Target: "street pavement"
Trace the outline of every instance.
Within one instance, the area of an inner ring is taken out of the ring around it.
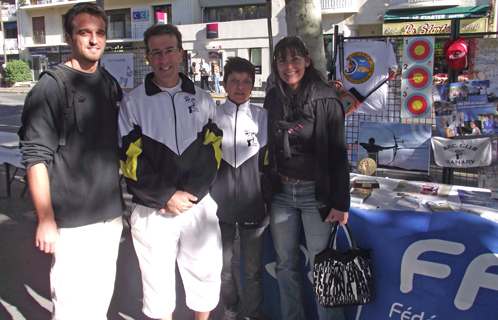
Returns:
[[[50,299],[49,274],[52,256],[39,251],[35,246],[35,232],[37,224],[37,217],[28,191],[23,197],[22,194],[26,185],[23,181],[25,173],[22,169],[15,171],[11,167],[11,173],[14,177],[11,187],[12,191],[11,196],[7,198],[6,189],[5,165],[1,165],[0,170],[0,320],[49,320],[51,316],[52,304]],[[142,288],[141,277],[137,258],[134,251],[129,226],[126,219],[130,216],[132,204],[130,195],[126,193],[125,183],[123,181],[123,190],[127,207],[123,220],[124,228],[118,257],[116,282],[114,294],[109,309],[108,320],[145,320],[150,319],[141,313],[142,301]],[[20,124],[20,116],[22,109],[22,102],[29,88],[0,88],[0,131],[16,132]],[[194,313],[185,306],[185,295],[179,274],[177,271],[177,306],[172,318],[176,320],[189,320],[194,319]],[[221,319],[225,308],[220,304],[211,312],[211,320]],[[252,94],[253,99],[261,105],[264,97],[264,92]],[[238,252],[235,252],[234,267],[237,279],[241,280],[238,271]],[[223,103],[225,97],[224,93],[212,93],[214,99]],[[89,307],[82,304],[82,308]]]

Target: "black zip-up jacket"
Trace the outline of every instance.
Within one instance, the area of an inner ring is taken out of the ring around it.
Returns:
[[[332,208],[348,213],[350,205],[349,184],[349,162],[347,156],[347,146],[344,122],[345,118],[344,107],[336,90],[325,84],[316,87],[312,100],[312,110],[315,110],[315,189],[315,199],[321,201],[325,201],[327,205],[319,209],[322,219],[325,220]],[[282,193],[282,185],[277,173],[274,155],[275,151],[273,142],[275,122],[279,120],[283,112],[283,107],[274,87],[267,93],[264,103],[264,108],[268,109],[268,134],[269,158],[271,171],[267,173],[271,180],[274,193]]]
[[[251,105],[249,101],[238,106],[227,98],[225,104],[216,107],[215,123],[223,130],[223,142],[222,159],[217,178],[209,193],[218,204],[217,214],[221,222],[248,228],[255,227],[262,227],[261,222],[267,223],[263,197],[261,185],[262,173],[267,147],[267,110],[257,106]]]

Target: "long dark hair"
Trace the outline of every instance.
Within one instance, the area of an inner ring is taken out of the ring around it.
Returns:
[[[305,58],[309,58],[309,52],[305,44],[301,38],[297,36],[287,36],[280,40],[275,47],[272,62],[272,69],[275,80],[275,85],[277,93],[282,102],[284,109],[284,117],[290,120],[296,120],[303,115],[303,106],[307,101],[312,99],[314,90],[317,85],[326,83],[324,78],[320,71],[316,69],[311,58],[309,66],[305,68],[305,72],[297,90],[293,91],[281,78],[278,71],[278,60],[282,59],[286,59],[287,48],[292,56],[298,55]]]

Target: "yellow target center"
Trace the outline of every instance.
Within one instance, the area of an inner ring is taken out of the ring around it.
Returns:
[[[416,55],[420,55],[424,54],[425,50],[424,46],[420,45],[417,45],[414,50],[414,51]]]
[[[419,72],[414,74],[413,79],[415,83],[421,83],[424,79],[424,77],[422,73]]]
[[[422,109],[423,107],[423,105],[421,101],[414,101],[412,104],[412,108],[417,111]]]

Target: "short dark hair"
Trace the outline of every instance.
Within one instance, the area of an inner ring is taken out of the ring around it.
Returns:
[[[73,21],[78,14],[87,13],[93,16],[100,17],[104,21],[105,25],[105,32],[107,36],[108,19],[101,7],[94,3],[88,2],[80,3],[75,5],[70,9],[67,12],[64,16],[64,32],[68,33],[72,40],[72,35],[74,26],[73,25]]]
[[[155,24],[147,29],[144,33],[144,42],[146,49],[147,54],[150,50],[148,43],[149,38],[156,35],[171,34],[173,34],[177,39],[177,44],[178,48],[182,49],[182,35],[176,26],[171,24]]]
[[[239,57],[228,57],[227,61],[224,67],[224,71],[223,80],[226,85],[228,77],[231,73],[236,72],[247,72],[251,76],[252,80],[253,87],[255,83],[255,67],[251,62],[246,59]]]

